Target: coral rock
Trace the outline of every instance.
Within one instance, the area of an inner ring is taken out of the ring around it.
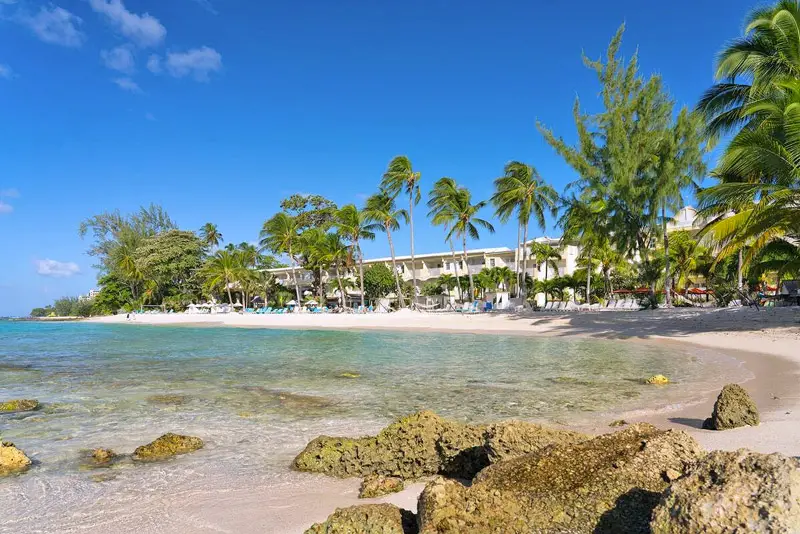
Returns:
[[[38,409],[40,405],[39,400],[29,399],[16,399],[0,403],[0,412],[6,412],[29,411]]]
[[[323,523],[315,524],[307,530],[304,534],[417,534],[417,528],[414,514],[390,504],[370,504],[338,509]]]
[[[651,385],[665,385],[670,383],[669,379],[666,376],[658,374],[660,375],[655,375],[645,380],[645,383]]]
[[[360,489],[359,498],[374,498],[404,490],[404,483],[402,479],[395,477],[384,477],[372,475],[363,480]]]
[[[203,447],[204,443],[200,438],[189,436],[179,435],[171,433],[167,433],[148,444],[136,448],[132,457],[135,460],[146,461],[159,460],[195,451]]]
[[[703,428],[714,430],[723,430],[746,426],[756,426],[760,423],[759,412],[753,400],[745,389],[736,384],[730,384],[723,387],[715,403],[711,418],[704,421]]]
[[[0,441],[0,476],[22,471],[26,469],[31,465],[31,461],[23,451],[15,447],[13,443]]]

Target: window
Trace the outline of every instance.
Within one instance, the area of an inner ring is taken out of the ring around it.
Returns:
[[[464,262],[465,261],[461,260],[459,262],[459,268],[463,270],[465,268],[464,266]]]
[[[493,258],[491,258],[490,261],[490,266],[491,268],[495,268],[496,266],[496,260]]]
[[[442,263],[438,263],[437,266],[438,269],[441,269],[442,267]]]

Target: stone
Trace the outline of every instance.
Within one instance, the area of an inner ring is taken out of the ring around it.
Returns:
[[[374,498],[404,490],[404,483],[402,479],[395,477],[386,477],[371,475],[363,480],[360,487],[359,498]]]
[[[629,424],[626,420],[622,419],[618,420],[616,420],[610,423],[608,427],[621,427],[626,426]]]
[[[426,486],[418,501],[420,531],[425,534],[467,532],[486,533],[572,532],[577,533],[648,533],[652,511],[674,472],[683,473],[705,454],[689,435],[680,431],[660,430],[641,422],[616,433],[603,435],[575,444],[553,445],[536,452],[492,464],[477,475],[469,488],[455,481],[438,478]]]
[[[373,474],[411,480],[440,473],[469,479],[488,463],[483,447],[485,427],[469,425],[448,421],[429,411],[423,411],[402,418],[388,426],[375,436],[356,438],[321,436],[311,441],[292,463],[296,470],[328,474],[337,477],[365,477]]]
[[[666,376],[658,374],[660,375],[655,375],[645,380],[645,383],[649,385],[666,385],[670,383],[669,379]]]
[[[356,379],[361,377],[361,374],[357,372],[353,371],[346,371],[348,372],[343,372],[338,375],[338,378]]]
[[[496,463],[500,461],[538,451],[546,447],[557,444],[574,444],[588,440],[590,436],[576,432],[558,429],[552,429],[536,424],[513,420],[490,425],[485,432],[485,446],[489,463]]]
[[[369,504],[337,509],[325,522],[316,524],[306,530],[304,534],[417,534],[417,526],[415,517],[413,513],[390,504]]]
[[[117,457],[117,454],[113,450],[109,449],[98,448],[91,451],[91,461],[96,465],[94,466],[103,467],[110,466]]]
[[[195,451],[202,448],[205,445],[202,439],[195,437],[168,433],[161,436],[149,444],[136,448],[132,456],[132,460],[145,461],[151,461],[160,460]]]
[[[698,462],[687,475],[674,482],[664,493],[653,513],[651,527],[653,534],[679,534],[766,533],[789,533],[800,532],[800,461],[778,454],[760,454],[742,449],[734,452],[714,451]]]
[[[757,426],[760,421],[759,412],[753,400],[745,389],[737,384],[727,384],[721,391],[715,403],[711,418],[704,421],[703,429],[724,430],[746,426]]]
[[[0,476],[7,475],[23,471],[29,467],[32,463],[29,457],[21,450],[16,447],[13,443],[0,441]]]
[[[38,400],[30,399],[16,399],[0,403],[0,413],[3,412],[31,411],[39,408],[40,404]]]

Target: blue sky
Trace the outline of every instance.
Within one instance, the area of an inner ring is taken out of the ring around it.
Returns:
[[[141,204],[161,203],[182,228],[196,229],[208,221],[217,223],[227,242],[254,241],[263,221],[277,210],[280,199],[294,192],[318,192],[341,204],[360,201],[374,190],[389,159],[407,153],[422,174],[424,191],[439,177],[449,175],[471,188],[476,198],[487,198],[506,161],[517,159],[534,164],[547,181],[560,189],[575,176],[542,140],[534,125],[537,118],[570,140],[575,136],[570,109],[577,93],[587,109],[596,109],[598,88],[594,75],[582,66],[581,52],[598,57],[621,22],[628,24],[623,49],[628,56],[638,48],[643,72],[659,72],[678,103],[692,106],[712,81],[714,56],[723,44],[740,33],[744,16],[756,4],[735,0],[725,4],[680,0],[667,3],[626,0],[558,2],[452,0],[362,1],[299,0],[294,2],[230,0],[0,0],[0,315],[25,313],[62,295],[84,293],[95,285],[96,274],[77,231],[80,220],[105,210],[133,211]],[[445,250],[441,232],[418,218],[417,252]],[[497,234],[483,237],[479,246],[509,246],[517,236],[514,228],[498,226]],[[388,255],[384,238],[363,247],[369,256]],[[410,250],[406,231],[396,238],[398,254]]]

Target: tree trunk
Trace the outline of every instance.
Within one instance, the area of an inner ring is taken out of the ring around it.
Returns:
[[[518,223],[518,230],[517,243],[515,253],[515,274],[517,282],[517,287],[516,296],[519,297],[522,284],[522,280],[520,277],[520,257],[519,259],[521,237],[522,225]]]
[[[548,271],[549,261],[545,260],[545,283],[546,284],[548,277]],[[547,290],[546,291],[547,286],[545,285],[544,298],[544,304],[546,305],[548,301],[547,299],[548,295]]]
[[[230,288],[230,282],[226,276],[225,281],[225,283],[227,292],[229,299],[229,303],[232,307],[233,303],[232,296]]]
[[[669,241],[667,231],[665,206],[662,202],[662,228],[664,244],[665,258],[665,306],[668,308],[672,307],[671,287],[670,270]]]
[[[470,291],[470,303],[474,299],[475,293],[474,287],[473,276],[468,263],[467,252],[466,233],[463,238],[463,254],[465,266],[469,277]]]
[[[414,239],[413,205],[413,189],[409,194],[409,207],[410,205],[409,213],[410,229],[411,251],[412,286],[412,293],[410,307],[415,309],[415,300],[417,287],[416,278],[415,258]]]
[[[742,249],[740,248],[738,252],[737,278],[737,286],[740,291],[743,289],[743,279],[742,266],[743,260]]]
[[[321,265],[319,270],[320,276],[320,280],[319,293],[318,297],[321,304],[326,298],[326,291],[325,282],[323,278],[324,274],[322,266]]]
[[[398,309],[403,308],[403,297],[395,257],[395,253],[394,249],[390,230],[388,226],[385,226],[386,231],[389,244],[395,280],[396,284],[396,288],[398,303]]]
[[[295,265],[295,260],[292,254],[292,247],[290,246],[288,251],[289,253],[291,268],[292,276],[296,291],[296,297],[298,306],[299,306],[301,299],[299,287],[297,280]]]
[[[586,303],[591,304],[590,296],[591,284],[592,264],[592,260],[591,253],[590,251],[588,258],[587,273],[586,296]]]
[[[335,271],[340,292],[340,305],[345,308],[345,294],[341,276],[339,271],[338,264],[335,264]]]
[[[464,302],[463,301],[463,291],[461,286],[459,272],[458,263],[455,252],[452,240],[451,238],[449,241],[450,245],[455,273],[460,301]]]
[[[356,249],[359,256],[359,265],[360,285],[361,299],[361,303],[362,309],[365,305],[364,278],[363,261],[363,255],[361,251],[359,242],[357,239],[355,242]]]
[[[522,250],[523,257],[522,261],[521,290],[521,294],[523,301],[523,308],[526,304],[527,300],[527,252],[528,230],[528,222],[526,221],[524,228]]]

